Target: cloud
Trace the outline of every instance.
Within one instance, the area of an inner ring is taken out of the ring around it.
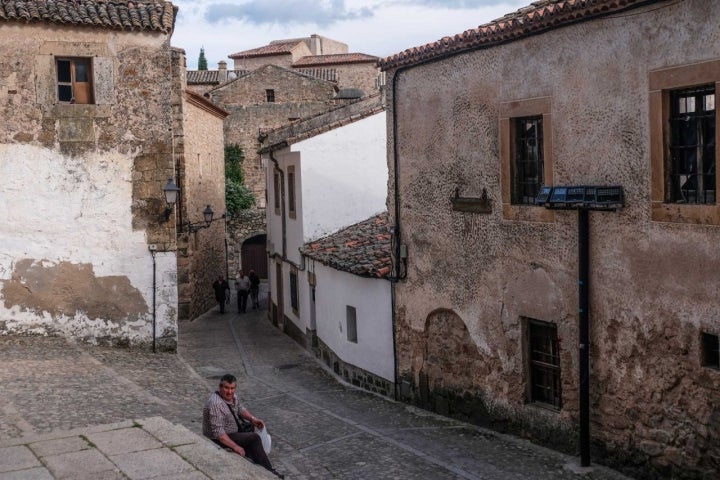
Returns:
[[[333,0],[322,2],[315,0],[252,0],[244,4],[220,3],[208,4],[204,18],[211,23],[216,23],[228,20],[238,20],[256,25],[311,24],[325,27],[343,21],[349,21],[372,17],[375,6],[362,6],[358,8],[350,8],[345,4],[345,0]]]

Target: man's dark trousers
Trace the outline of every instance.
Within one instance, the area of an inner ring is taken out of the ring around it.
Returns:
[[[249,291],[247,290],[238,290],[237,294],[238,296],[238,310],[241,314],[242,313],[246,311],[248,295],[249,295]]]

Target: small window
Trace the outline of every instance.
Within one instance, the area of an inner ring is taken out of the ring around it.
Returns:
[[[290,271],[290,294],[291,306],[294,312],[298,314],[298,296],[297,275],[297,271]]]
[[[281,203],[280,192],[281,185],[279,172],[275,171],[273,177],[274,183],[273,187],[274,201],[274,208],[276,214],[280,214]]]
[[[349,342],[358,343],[357,330],[357,325],[356,308],[348,305],[346,308],[346,327],[347,339]]]
[[[669,157],[667,164],[666,193],[666,203],[713,204],[716,200],[715,184],[716,160],[715,156],[716,146],[715,85],[711,84],[704,86],[670,91],[670,117],[669,122],[670,134]]]
[[[544,176],[543,167],[543,117],[539,115],[530,117],[514,118],[514,157],[512,163],[512,198],[511,203],[517,205],[534,205],[534,201],[543,183]]]
[[[275,101],[275,91],[272,89],[267,89],[265,90],[266,94],[266,101],[269,103],[274,103]]]
[[[57,70],[58,100],[61,103],[94,104],[92,77],[91,60],[88,58],[58,58],[56,62]]]
[[[720,336],[702,332],[702,366],[716,369],[720,369]]]
[[[531,402],[548,405],[556,409],[561,409],[560,358],[556,324],[533,320],[528,321],[528,338],[530,385],[529,391]]]
[[[295,187],[295,170],[294,166],[288,166],[288,213],[290,218],[296,218],[296,210]]]

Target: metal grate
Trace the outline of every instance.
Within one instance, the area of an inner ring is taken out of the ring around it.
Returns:
[[[716,141],[715,88],[713,84],[700,87],[670,91],[671,112],[669,121],[670,127],[670,150],[669,173],[666,179],[666,201],[673,203],[712,204],[716,203],[716,166],[715,149]]]

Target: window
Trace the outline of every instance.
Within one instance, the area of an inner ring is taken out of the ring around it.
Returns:
[[[701,335],[702,337],[702,366],[716,369],[720,369],[720,336],[703,332]]]
[[[710,204],[715,203],[715,130],[716,126],[715,115],[715,85],[711,84],[693,88],[670,91],[670,117],[669,121],[670,137],[668,170],[666,181],[668,187],[665,193],[665,203],[677,203]]]
[[[358,343],[357,332],[357,325],[356,308],[348,305],[346,308],[346,327],[347,339],[349,342]]]
[[[533,116],[531,117],[523,117],[514,119],[514,156],[512,166],[512,194],[511,198],[512,204],[534,205],[534,201],[543,183],[543,116]]]
[[[266,101],[269,103],[274,103],[275,101],[275,91],[272,89],[267,89],[265,90],[266,96]]]
[[[534,205],[534,200],[541,186],[553,184],[552,170],[552,122],[550,97],[537,98],[500,103],[500,121],[499,136],[503,218],[507,220],[523,221],[552,222],[554,218],[554,212]]]
[[[556,409],[561,409],[560,359],[556,324],[532,320],[528,320],[528,343],[530,383],[529,394],[531,402],[548,405]]]
[[[717,189],[716,160],[719,150],[715,100],[720,82],[720,61],[712,61],[654,71],[649,73],[649,108],[651,187],[651,216],[653,221],[715,225],[720,225],[720,206],[717,202]]]
[[[293,310],[297,315],[298,312],[298,297],[297,274],[297,270],[292,270],[290,273],[290,296],[291,306]]]
[[[295,167],[290,165],[287,169],[288,175],[288,214],[290,218],[296,218],[296,212],[295,189]]]
[[[58,101],[62,103],[90,104],[94,103],[92,77],[91,60],[87,58],[57,58],[56,63],[58,94]]]
[[[273,185],[274,203],[275,214],[280,214],[281,206],[280,189],[281,187],[280,176],[279,172],[275,171],[273,177],[274,183]]]

